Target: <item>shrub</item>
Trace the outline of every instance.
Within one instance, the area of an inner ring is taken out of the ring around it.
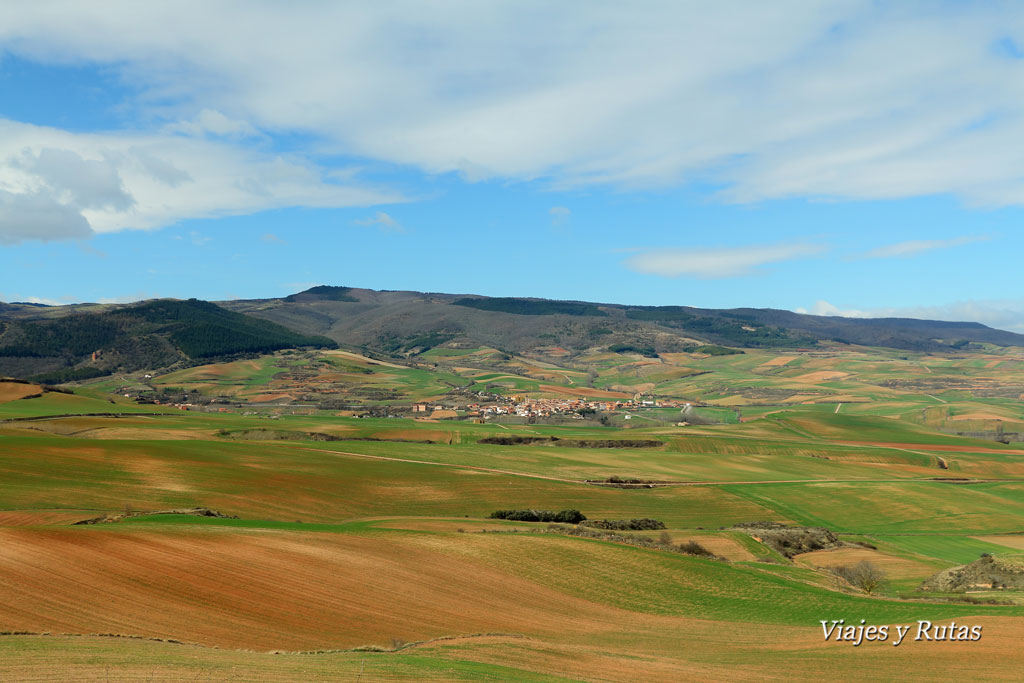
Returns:
[[[45,384],[56,384],[68,382],[79,381],[110,375],[112,371],[108,369],[101,369],[93,367],[84,367],[80,368],[56,370],[36,375],[29,378],[33,381]]]
[[[638,346],[631,344],[619,343],[608,346],[608,350],[615,353],[635,353],[647,357],[654,358],[659,356],[653,346]]]
[[[554,520],[555,522],[577,524],[587,519],[580,511],[573,509],[569,509],[567,510],[563,510],[557,513]]]
[[[862,590],[869,595],[876,591],[886,579],[886,572],[869,561],[862,561],[852,566],[834,566],[826,568],[832,573],[842,578],[852,585]]]
[[[713,557],[715,555],[703,546],[695,541],[690,540],[677,545],[680,551],[686,554],[698,556]]]
[[[698,353],[716,356],[743,354],[744,352],[738,349],[711,344],[696,346],[684,347],[683,351],[690,353]]]
[[[572,527],[556,526],[550,527],[547,532],[626,544],[649,549],[684,554],[718,560],[725,560],[715,555],[699,544],[693,541],[677,544],[671,543],[671,536],[665,531],[659,540],[645,536],[633,534],[625,534],[615,531],[598,529],[582,525]]]
[[[579,510],[569,509],[557,512],[531,509],[519,510],[511,510],[499,510],[491,513],[490,518],[495,519],[504,519],[513,521],[532,522],[545,522],[577,524],[587,519]]]
[[[597,305],[583,302],[544,300],[500,297],[490,298],[463,298],[450,302],[454,305],[474,308],[479,310],[492,311],[522,315],[554,315],[591,316],[606,317],[607,313],[600,309]]]
[[[640,519],[620,520],[593,520],[584,522],[585,526],[603,529],[614,530],[651,530],[666,529],[665,524],[658,520],[647,518],[638,518]]]

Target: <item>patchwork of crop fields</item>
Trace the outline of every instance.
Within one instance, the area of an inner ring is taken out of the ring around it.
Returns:
[[[526,358],[487,348],[436,348],[402,362],[341,351],[288,352],[159,374],[114,375],[58,390],[0,380],[0,680],[277,681],[306,680],[789,680],[815,677],[890,680],[911,669],[920,679],[1018,680],[1024,661],[1024,603],[1021,592],[990,587],[957,593],[919,590],[926,578],[983,556],[1014,557],[1024,549],[1024,350],[989,347],[952,356],[852,347],[813,351],[749,351],[730,355],[597,353],[573,355],[555,346]],[[515,396],[522,399],[621,396],[694,404],[686,420],[679,407],[651,407],[582,418],[538,420],[387,417],[397,404],[462,402]],[[873,624],[962,623],[984,626],[978,642],[843,643],[823,638],[821,619]],[[495,510],[579,510],[591,520],[655,519],[666,528],[603,534],[566,524],[490,519]],[[827,528],[839,540],[831,547],[784,552],[742,524]],[[868,561],[886,574],[871,594],[829,570]],[[715,557],[683,553],[675,545],[691,540]]]

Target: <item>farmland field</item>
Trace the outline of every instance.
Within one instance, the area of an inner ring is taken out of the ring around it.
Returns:
[[[922,679],[1014,679],[1023,663],[1024,610],[1014,592],[928,593],[920,584],[943,569],[1024,550],[1024,440],[1014,431],[1022,413],[1019,401],[988,396],[993,387],[1017,381],[1010,351],[894,360],[885,350],[843,349],[832,354],[758,351],[728,356],[597,354],[589,372],[559,364],[559,356],[507,357],[492,349],[437,348],[413,365],[334,351],[287,352],[158,374],[112,375],[64,389],[8,383],[0,415],[0,677],[9,680],[123,680],[581,680],[784,679],[832,676],[843,669],[885,681],[911,665]],[[822,619],[875,624],[968,623],[985,629],[978,641],[853,645],[823,638]],[[500,401],[583,400],[623,400],[642,384],[650,403],[571,419],[479,418],[467,405],[483,392]],[[489,518],[493,511],[578,509],[590,520],[655,519],[665,529],[605,533],[588,527]],[[756,530],[820,526],[836,536],[832,546],[785,552]],[[865,562],[883,570],[885,580],[870,594],[829,569]],[[970,377],[981,389],[913,387],[925,366],[930,377]],[[692,540],[710,556],[679,551]]]
[[[1024,210],[1024,2],[493,1],[239,2],[11,0],[0,4],[0,571],[0,683],[432,682],[1024,681],[1024,281],[1013,275]]]

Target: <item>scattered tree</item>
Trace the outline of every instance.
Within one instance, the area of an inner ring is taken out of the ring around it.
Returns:
[[[862,561],[852,566],[840,566],[828,567],[829,571],[845,580],[850,584],[862,590],[869,595],[874,593],[886,579],[886,573],[878,566],[868,561]]]

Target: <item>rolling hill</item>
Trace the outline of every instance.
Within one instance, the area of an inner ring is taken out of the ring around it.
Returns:
[[[1004,346],[1024,346],[1024,335],[994,329],[978,323],[934,321],[896,318],[862,319],[805,315],[781,310],[746,308],[725,310],[675,306],[637,306],[524,298],[496,298],[479,296],[319,286],[281,299],[220,302],[225,308],[273,321],[304,333],[325,335],[342,344],[386,354],[410,355],[447,342],[476,346],[487,346],[519,353],[541,347],[559,346],[573,351],[622,343],[668,353],[707,343],[743,348],[806,348],[829,342],[885,347],[911,351],[955,351],[971,343],[989,343]]]
[[[927,352],[956,352],[981,343],[1024,347],[1024,336],[972,322],[952,322],[894,318],[868,319],[816,316],[771,309],[704,309],[685,306],[637,306],[586,302],[319,286],[281,298],[216,302],[157,300],[128,305],[83,304],[57,307],[21,303],[0,304],[0,373],[52,382],[84,379],[117,369],[130,370],[171,366],[180,362],[304,346],[341,345],[375,355],[409,358],[439,346],[495,348],[509,354],[550,351],[572,355],[595,349],[626,350],[649,355],[711,348],[708,344],[737,349],[806,349],[838,343]]]
[[[60,388],[0,382],[0,680],[229,680],[252,670],[252,680],[799,680],[841,675],[892,681],[909,666],[938,679],[1018,680],[1024,593],[982,574],[989,587],[934,582],[983,556],[1002,566],[1017,566],[1024,518],[1024,348],[995,346],[1018,337],[972,324],[821,319],[763,310],[723,311],[318,287],[283,299],[223,303],[161,300],[126,306],[45,307],[10,304],[0,323],[0,363],[60,364],[64,372],[116,370],[113,375]],[[822,637],[821,618],[876,624],[955,623],[985,627],[980,641],[854,645]],[[608,528],[493,519],[498,510],[577,510]],[[485,410],[598,398],[598,407],[546,416]],[[865,562],[886,577],[871,594],[844,574]],[[857,333],[867,341],[936,347],[936,353],[837,344]],[[333,344],[327,334],[350,349],[289,348]],[[664,529],[629,525],[655,519]]]
[[[158,300],[91,313],[72,312],[56,318],[46,309],[47,317],[0,320],[0,373],[55,383],[101,376],[116,369],[129,370],[169,366],[184,361],[227,357],[243,353],[263,353],[296,346],[333,347],[334,343],[328,339],[300,334],[273,322],[230,311],[211,303],[192,299],[187,301]]]

